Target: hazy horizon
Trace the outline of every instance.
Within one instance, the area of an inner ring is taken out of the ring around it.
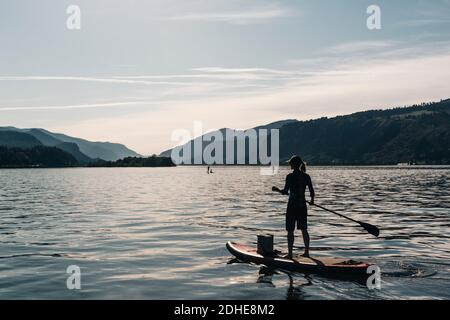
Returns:
[[[447,99],[450,79],[450,0],[432,1],[419,0],[377,1],[381,9],[382,30],[368,30],[366,9],[373,1],[349,0],[337,3],[324,1],[204,0],[104,1],[32,1],[0,2],[0,125],[27,128],[37,127],[93,141],[108,141],[121,143],[141,154],[157,154],[175,145],[170,140],[173,129],[184,128],[192,131],[194,121],[202,121],[205,132],[225,127],[244,129],[281,120],[291,119],[304,120],[348,114],[359,111],[390,108]],[[67,7],[74,4],[81,8],[81,30],[67,30]]]

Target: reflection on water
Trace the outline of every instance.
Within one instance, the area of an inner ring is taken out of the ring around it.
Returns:
[[[317,276],[263,269],[259,266],[241,263],[227,264],[231,257],[224,245],[230,240],[256,244],[256,233],[269,232],[274,233],[277,249],[285,249],[284,215],[286,199],[269,191],[273,184],[282,186],[287,167],[278,176],[259,176],[259,168],[245,167],[216,167],[214,175],[206,175],[203,167],[179,167],[175,168],[104,168],[24,170],[0,170],[0,298],[82,298],[169,299],[174,298],[209,299],[376,299],[415,298],[450,298],[450,249],[448,232],[450,224],[450,168],[309,168],[317,193],[317,203],[360,220],[379,226],[382,234],[378,239],[366,234],[346,220],[315,208],[310,208],[310,230],[312,238],[312,254],[319,256],[337,256],[370,261],[379,265],[383,273],[381,290],[369,290],[360,283],[327,279]],[[66,270],[69,265],[79,265],[82,273],[82,291],[66,290]],[[302,250],[300,237],[296,244],[296,250]]]
[[[276,273],[278,275],[284,273],[288,280],[288,285],[286,297],[287,300],[303,300],[307,298],[307,294],[305,292],[301,287],[311,286],[312,282],[309,275],[305,275],[299,279],[296,278],[294,274],[280,270],[278,271],[262,266],[259,270],[259,275],[257,283],[263,283],[268,285],[274,288],[276,287],[273,283],[273,277]]]

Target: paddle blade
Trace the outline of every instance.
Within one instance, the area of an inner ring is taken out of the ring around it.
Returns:
[[[358,223],[369,233],[376,237],[378,237],[380,233],[379,229],[375,226],[367,223],[361,222]]]

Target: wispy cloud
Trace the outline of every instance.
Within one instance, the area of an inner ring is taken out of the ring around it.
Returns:
[[[378,63],[385,63],[391,60],[400,60],[410,58],[417,58],[430,56],[447,55],[450,51],[450,41],[428,41],[422,42],[419,40],[411,39],[407,41],[396,41],[392,40],[378,41],[364,41],[346,42],[327,47],[318,51],[316,55],[287,60],[286,64],[292,68],[300,68],[304,70],[312,70],[311,74],[319,72],[331,72],[335,73],[338,67],[364,65],[369,61],[373,64]]]
[[[385,41],[359,41],[344,43],[329,47],[324,49],[323,51],[329,53],[337,54],[350,53],[354,53],[371,51],[376,50],[385,50],[394,47],[400,43],[397,41],[383,40]]]
[[[75,81],[98,82],[108,83],[123,84],[131,84],[154,85],[175,85],[179,86],[192,85],[191,83],[179,82],[157,81],[147,81],[131,79],[132,78],[126,79],[118,77],[108,78],[92,77],[54,76],[0,76],[0,81]]]
[[[153,105],[160,104],[163,102],[149,101],[122,101],[124,102],[101,103],[81,104],[71,105],[49,106],[34,106],[12,107],[1,107],[0,111],[20,111],[41,110],[62,110],[79,109],[102,108],[119,107],[137,105]]]
[[[201,68],[194,68],[191,70],[196,71],[211,73],[240,74],[244,73],[275,74],[284,75],[289,74],[293,74],[293,72],[292,71],[282,70],[267,68],[235,68],[213,67],[203,67]]]
[[[123,79],[132,79],[136,80],[143,79],[182,79],[185,81],[191,81],[191,79],[199,79],[231,81],[237,80],[246,81],[270,80],[294,76],[307,75],[309,72],[277,69],[265,68],[236,68],[214,67],[203,67],[201,68],[193,68],[188,71],[193,73],[161,75],[145,75],[123,76],[115,76],[112,78]]]
[[[241,25],[246,24],[262,23],[266,21],[295,15],[299,15],[297,13],[285,8],[277,7],[266,7],[264,8],[256,8],[236,11],[218,12],[207,12],[187,13],[174,16],[168,17],[169,20],[186,21],[211,22],[218,22]]]

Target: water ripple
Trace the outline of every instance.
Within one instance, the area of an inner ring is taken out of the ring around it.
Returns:
[[[180,167],[176,168],[119,168],[0,170],[0,253],[0,298],[74,298],[79,299],[124,298],[169,299],[173,298],[212,299],[367,299],[423,298],[450,299],[450,250],[448,230],[450,223],[450,167],[412,169],[391,167],[356,168],[310,167],[317,194],[317,203],[355,218],[379,226],[381,231],[381,238],[374,238],[352,223],[316,208],[308,209],[313,255],[347,257],[376,263],[382,270],[382,290],[370,291],[364,284],[326,279],[316,276],[265,270],[250,264],[227,264],[230,256],[223,244],[232,239],[255,245],[257,233],[274,233],[276,247],[281,250],[286,248],[284,221],[286,198],[269,192],[272,185],[282,186],[288,170],[284,167],[277,176],[260,176],[258,167],[216,167],[214,175],[206,175],[203,167]],[[78,293],[65,289],[68,265],[79,265],[82,271],[82,291]],[[300,238],[295,242],[295,251],[303,250]]]

